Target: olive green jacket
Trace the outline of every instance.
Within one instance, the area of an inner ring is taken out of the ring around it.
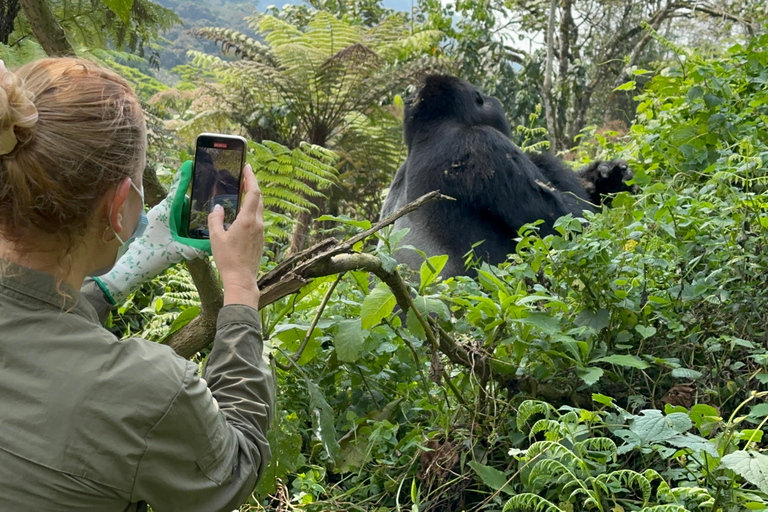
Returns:
[[[226,305],[219,314],[215,342],[201,379],[196,365],[176,355],[170,347],[138,338],[119,340],[101,326],[111,307],[93,281],[88,279],[80,293],[64,287],[71,299],[60,298],[54,277],[0,261],[4,270],[0,275],[0,512],[146,511],[146,502],[157,512],[230,512],[248,498],[271,456],[266,436],[274,403],[274,375],[262,358],[262,342],[258,312],[244,305]]]

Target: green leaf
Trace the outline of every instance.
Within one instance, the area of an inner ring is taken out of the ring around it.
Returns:
[[[597,382],[601,378],[604,373],[602,369],[594,367],[583,369],[577,370],[577,374],[587,386],[591,386]]]
[[[361,327],[364,329],[369,329],[376,325],[383,319],[391,314],[396,304],[396,300],[390,289],[384,283],[379,283],[364,300],[361,309],[361,319],[362,323]]]
[[[641,370],[650,367],[650,364],[632,355],[620,355],[616,354],[595,360],[594,362],[602,362],[624,367],[636,368]]]
[[[677,448],[685,448],[694,452],[692,453],[705,452],[715,458],[719,458],[720,454],[717,450],[715,443],[704,438],[690,433],[683,433],[685,434],[676,435],[671,437],[666,440],[667,443]]]
[[[763,492],[768,492],[768,456],[755,451],[744,451],[740,450],[722,457],[721,466],[732,470],[752,484],[756,486]]]
[[[345,320],[339,322],[337,333],[335,340],[335,347],[337,356],[340,361],[350,363],[356,362],[361,357],[364,342],[367,332],[362,330],[360,318],[359,319]]]
[[[749,417],[755,419],[761,419],[768,416],[768,403],[762,403],[764,404],[759,404],[752,407],[750,409]]]
[[[448,255],[437,255],[429,258],[421,264],[420,273],[420,290],[422,290],[436,279],[447,263],[448,259]],[[433,267],[433,270],[429,267]]]
[[[551,316],[543,312],[531,312],[528,317],[517,319],[513,319],[510,321],[529,325],[533,325],[546,334],[550,334],[559,333],[561,330],[559,319]]]
[[[629,81],[615,88],[614,91],[628,91],[635,90],[636,88],[636,81]]]
[[[191,322],[195,318],[199,315],[200,311],[200,306],[193,306],[184,310],[174,321],[171,325],[169,330],[165,337],[166,338],[183,327]]]
[[[665,441],[677,435],[687,432],[694,425],[686,413],[673,413],[664,417],[661,411],[655,410],[643,410],[640,415],[635,416],[630,423],[630,430],[637,435],[640,440],[645,443],[660,442]]]
[[[131,11],[133,4],[133,0],[103,0],[104,4],[117,15],[123,21],[127,24],[130,23],[130,17]]]
[[[701,372],[695,370],[683,368],[677,368],[672,370],[671,375],[676,378],[680,378],[690,380],[695,380],[701,378],[702,374]]]
[[[613,404],[613,398],[607,396],[602,394],[594,393],[592,395],[592,400],[597,403],[599,403],[606,406],[612,406]]]
[[[574,320],[577,325],[592,328],[595,332],[599,332],[604,328],[608,326],[610,321],[610,315],[609,311],[605,309],[601,309],[597,311],[593,311],[588,309],[584,309],[578,314]]]
[[[655,327],[650,326],[636,325],[635,330],[643,337],[641,338],[646,339],[654,335],[657,331]]]
[[[322,391],[316,383],[307,378],[306,382],[310,400],[310,407],[314,428],[314,432],[321,442],[327,454],[332,460],[337,461],[340,454],[340,447],[337,441],[335,428],[333,411],[327,402]]]
[[[515,495],[514,491],[510,485],[505,485],[507,482],[507,478],[504,473],[492,467],[481,464],[475,461],[470,461],[468,464],[478,475],[484,483],[495,491],[499,491],[500,490],[510,495]]]
[[[440,319],[444,321],[450,320],[450,312],[447,306],[441,300],[421,296],[414,298],[414,304],[419,313],[423,318],[432,314],[437,314]],[[406,325],[409,331],[415,336],[421,338],[425,338],[425,333],[423,328],[412,309],[406,314]]]

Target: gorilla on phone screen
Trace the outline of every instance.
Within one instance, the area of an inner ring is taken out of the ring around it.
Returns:
[[[474,252],[491,264],[501,263],[516,249],[514,240],[521,225],[541,219],[545,222],[539,227],[542,237],[553,232],[554,220],[569,213],[580,217],[583,210],[594,210],[591,199],[607,191],[597,185],[601,173],[590,172],[585,178],[570,170],[560,161],[547,155],[534,155],[535,163],[509,140],[510,129],[501,104],[497,99],[486,95],[464,80],[447,75],[431,75],[426,78],[422,88],[410,99],[405,110],[404,133],[409,155],[395,175],[381,213],[382,218],[426,193],[436,190],[457,200],[431,202],[395,222],[395,229],[410,228],[403,242],[422,250],[429,256],[446,254],[450,257],[442,273],[443,277],[466,275],[463,258],[477,242],[484,241]],[[402,249],[396,253],[397,260],[417,269],[423,260],[417,252]],[[595,179],[595,191],[587,191],[581,179]]]

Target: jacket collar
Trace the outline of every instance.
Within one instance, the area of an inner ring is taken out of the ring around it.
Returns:
[[[85,300],[81,294],[66,283],[57,283],[55,276],[24,267],[4,259],[0,258],[0,293],[10,290],[20,295],[59,309],[64,313],[70,312],[79,315],[92,322],[98,323],[98,316],[92,305]]]

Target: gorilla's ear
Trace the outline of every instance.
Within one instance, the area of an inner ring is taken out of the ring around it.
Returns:
[[[598,169],[599,176],[604,179],[607,179],[611,175],[612,167],[611,163],[607,162],[601,162],[598,166],[597,171]]]

